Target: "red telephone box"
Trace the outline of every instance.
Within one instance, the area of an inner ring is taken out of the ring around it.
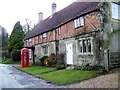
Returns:
[[[23,48],[21,51],[21,66],[22,68],[27,67],[29,67],[30,63],[29,56],[29,50],[27,48]]]

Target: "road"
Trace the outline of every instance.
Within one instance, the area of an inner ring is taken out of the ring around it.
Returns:
[[[3,88],[59,88],[59,87],[52,84],[48,83],[45,81],[41,79],[39,79],[35,77],[23,72],[19,70],[18,70],[10,65],[0,64],[0,90]]]

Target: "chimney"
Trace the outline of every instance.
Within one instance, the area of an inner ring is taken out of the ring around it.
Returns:
[[[43,19],[43,13],[41,12],[39,13],[38,14],[38,23],[40,23]]]
[[[53,15],[56,11],[56,5],[57,7],[56,3],[53,2],[51,6],[52,6],[52,13]]]

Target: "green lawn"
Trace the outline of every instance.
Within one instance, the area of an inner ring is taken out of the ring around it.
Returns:
[[[48,74],[44,74],[41,76],[39,77],[42,78],[46,80],[54,83],[60,85],[64,85],[72,83],[79,82],[83,80],[85,80],[91,78],[96,77],[98,73],[95,71],[85,71],[71,70],[59,70],[59,71],[47,73]]]
[[[14,61],[10,59],[5,59],[7,60],[1,60],[0,63],[3,64],[20,64],[20,61]]]
[[[68,84],[75,83],[88,79],[95,77],[99,74],[98,73],[97,71],[87,71],[73,70],[69,70],[63,69],[65,70],[60,70],[56,71],[56,68],[50,67],[36,66],[31,66],[28,68],[22,68],[18,67],[16,68],[20,68],[19,69],[31,74],[36,76],[40,78],[42,78],[50,82],[54,83],[58,85],[64,85]]]
[[[57,69],[52,67],[48,67],[36,66],[31,66],[28,68],[19,68],[19,69],[29,73],[33,75],[41,74],[48,73],[48,72],[55,71]]]

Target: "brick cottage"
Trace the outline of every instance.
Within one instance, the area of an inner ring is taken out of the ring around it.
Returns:
[[[65,56],[64,61],[65,59],[66,64],[71,65],[84,65],[89,63],[90,65],[94,65],[99,64],[106,65],[108,59],[108,55],[106,55],[109,49],[109,52],[119,52],[118,46],[119,42],[116,40],[119,40],[119,34],[118,36],[119,30],[119,25],[118,25],[120,18],[115,15],[115,11],[117,14],[117,11],[115,7],[116,6],[120,7],[119,3],[111,2],[75,2],[63,9],[57,12],[56,11],[56,5],[54,2],[52,5],[52,15],[47,18],[43,21],[43,13],[39,12],[39,23],[34,27],[30,33],[28,33],[24,39],[24,47],[34,47],[35,49],[35,54],[32,56],[36,55],[36,56],[35,60],[43,56],[48,55],[48,57],[51,53],[58,54],[64,54]],[[117,45],[112,43],[116,41]],[[115,34],[114,31],[118,31]],[[111,40],[108,39],[111,37]],[[112,34],[112,36],[108,36]],[[32,52],[34,51],[33,49]]]

